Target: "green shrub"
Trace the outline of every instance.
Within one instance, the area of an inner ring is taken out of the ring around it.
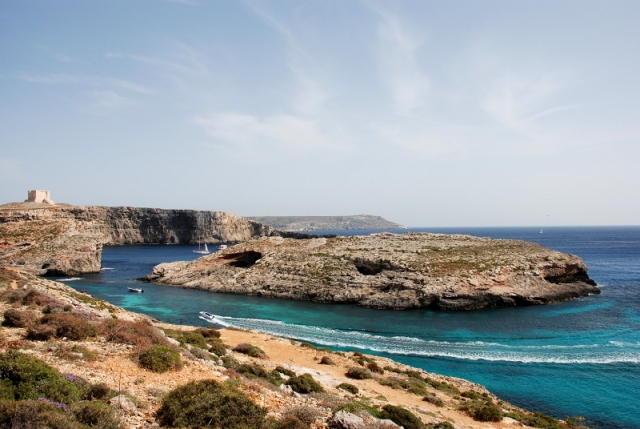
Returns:
[[[34,324],[38,317],[35,312],[29,311],[23,311],[15,309],[9,309],[4,312],[4,320],[2,323],[3,326],[11,327],[24,328],[28,327]]]
[[[249,356],[264,359],[268,358],[263,350],[256,346],[246,343],[241,343],[234,347],[233,351],[248,355]]]
[[[372,378],[372,374],[368,369],[360,367],[352,367],[347,370],[346,376],[353,379],[367,379]]]
[[[71,405],[70,410],[77,421],[93,429],[120,429],[122,426],[114,408],[102,402],[94,401],[90,402],[79,402]]]
[[[503,416],[500,410],[496,406],[491,403],[487,403],[479,407],[474,410],[472,416],[475,420],[480,421],[485,421],[498,422],[502,420]]]
[[[267,379],[269,378],[269,373],[265,369],[261,367],[256,365],[246,364],[242,364],[236,368],[236,372],[237,372],[246,376]]]
[[[352,402],[343,403],[339,405],[332,410],[334,414],[339,411],[343,411],[348,412],[353,414],[357,414],[363,411],[366,412],[372,416],[378,418],[382,418],[383,413],[378,409],[372,406],[362,402],[358,401],[350,401]]]
[[[218,330],[212,327],[207,327],[209,328],[201,328],[196,332],[199,332],[204,338],[211,339],[216,338],[220,338],[221,334]]]
[[[371,362],[366,365],[366,366],[369,370],[375,373],[383,374],[384,373],[384,369],[381,367],[375,362]]]
[[[382,409],[382,418],[391,420],[398,425],[402,426],[406,429],[421,429],[425,427],[421,420],[408,410],[404,408],[397,406],[389,405],[385,405]]]
[[[43,325],[47,325],[55,328],[55,336],[59,338],[65,337],[72,341],[80,341],[96,335],[96,329],[83,318],[75,315],[67,314],[47,314],[39,321]]]
[[[331,357],[327,356],[323,356],[320,361],[319,363],[321,364],[328,365],[335,365],[335,363],[333,359]]]
[[[160,330],[144,322],[134,322],[122,320],[115,320],[111,319],[103,322],[99,327],[99,331],[108,341],[123,344],[134,345],[141,349],[147,348],[153,345],[168,345],[168,341]]]
[[[548,429],[561,429],[562,427],[557,420],[549,416],[543,414],[539,412],[535,412],[535,413],[522,417],[521,423],[535,428]]]
[[[426,426],[425,427],[425,428],[430,429],[454,429],[454,427],[451,423],[447,421],[445,421],[435,424],[430,424]]]
[[[171,391],[163,399],[158,415],[161,425],[170,427],[193,428],[209,427],[219,429],[238,429],[261,428],[265,421],[266,410],[256,405],[243,394],[234,388],[219,383],[213,380],[203,380],[190,382]]]
[[[298,393],[305,394],[313,392],[324,392],[323,388],[310,374],[306,373],[299,376],[290,377],[284,384],[291,386],[292,390]]]
[[[293,371],[285,368],[281,366],[277,366],[274,370],[289,377],[295,377],[296,375],[297,374]]]
[[[468,391],[463,392],[462,391],[461,396],[467,398],[474,400],[484,399],[482,395],[474,391],[468,390]]]
[[[84,393],[84,399],[89,400],[106,400],[116,396],[117,392],[104,383],[100,382],[102,383],[92,384],[87,387]]]
[[[227,353],[227,349],[226,345],[221,342],[220,342],[214,341],[216,342],[211,342],[210,346],[209,351],[210,352],[218,356],[223,356]]]
[[[214,357],[213,355],[206,351],[202,349],[195,347],[190,350],[190,351],[192,355],[198,359],[203,360],[216,360],[217,362],[217,357]]]
[[[206,350],[208,347],[204,336],[200,332],[196,331],[195,332],[185,333],[179,340],[181,345],[186,344],[202,349]]]
[[[179,369],[180,365],[180,355],[177,351],[162,345],[155,345],[145,350],[140,354],[139,361],[139,365],[154,372],[163,373],[170,369]]]
[[[359,391],[358,387],[352,384],[348,383],[342,383],[335,387],[338,389],[344,390],[355,395],[359,393]]]
[[[72,414],[65,412],[65,409],[49,401],[35,400],[7,401],[0,400],[0,427],[4,428],[65,429],[85,429],[85,427],[76,421]]]
[[[430,403],[439,407],[440,407],[444,406],[444,402],[439,398],[433,394],[429,393],[423,397],[423,401]]]
[[[240,363],[230,355],[226,355],[221,358],[223,366],[228,369],[235,369],[239,367]]]
[[[81,392],[76,385],[65,379],[55,370],[39,359],[16,351],[10,351],[0,355],[0,398],[19,400],[45,398],[67,404],[79,399]]]

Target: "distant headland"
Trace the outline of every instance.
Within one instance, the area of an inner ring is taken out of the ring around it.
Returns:
[[[248,218],[281,230],[288,231],[306,231],[329,230],[352,230],[375,229],[403,229],[407,227],[387,220],[379,216],[367,215],[350,215],[348,216],[270,216],[248,217]]]

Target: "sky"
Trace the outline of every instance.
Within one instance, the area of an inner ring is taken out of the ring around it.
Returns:
[[[49,189],[53,200],[78,205],[132,206],[226,211],[241,216],[373,214],[412,227],[479,226],[639,225],[640,219],[640,1],[491,0],[397,1],[306,0],[302,1],[108,0],[1,0],[0,5],[0,203],[23,201],[29,189]]]

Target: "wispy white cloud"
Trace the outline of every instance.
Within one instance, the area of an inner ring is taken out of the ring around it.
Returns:
[[[79,85],[97,87],[116,87],[140,94],[150,95],[154,93],[151,89],[128,80],[101,76],[77,74],[66,74],[63,73],[59,74],[38,75],[30,74],[18,74],[17,79],[33,83],[55,85],[55,84],[68,85],[78,84]]]
[[[137,104],[136,100],[123,96],[113,91],[106,90],[104,91],[96,91],[88,92],[88,96],[89,95],[94,98],[96,105],[102,107],[112,109],[118,109]]]
[[[393,100],[396,113],[403,115],[410,114],[427,103],[431,82],[425,71],[420,68],[416,56],[423,43],[423,38],[410,31],[408,25],[399,17],[380,7],[373,7],[381,19],[378,28],[378,42],[376,54],[380,70]]]
[[[252,115],[233,113],[225,113],[206,116],[197,116],[193,118],[192,122],[203,129],[217,144],[239,150],[243,157],[248,153],[258,154],[290,152],[303,153],[309,149],[328,148],[336,149],[336,145],[324,136],[314,121],[290,115],[283,114],[260,118]]]

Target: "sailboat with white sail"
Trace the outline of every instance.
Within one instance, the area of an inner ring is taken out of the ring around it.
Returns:
[[[193,252],[199,254],[209,254],[210,252],[208,249],[206,242],[203,249],[201,248],[200,239],[198,241],[198,248],[196,251],[194,248]]]

